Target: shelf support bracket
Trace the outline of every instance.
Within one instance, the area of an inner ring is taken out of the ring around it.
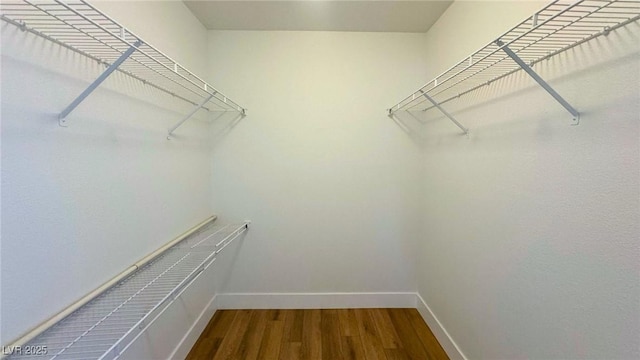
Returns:
[[[193,110],[183,118],[171,128],[169,129],[167,139],[170,139],[174,131],[190,118],[203,107],[206,103],[210,101],[216,93],[214,92],[215,93],[211,94],[198,104],[194,106]]]
[[[573,116],[574,125],[579,124],[580,115],[577,110],[573,107],[546,82],[528,65],[515,53],[506,45],[499,39],[494,42],[512,59],[545,90],[559,103]]]
[[[460,123],[449,113],[443,108],[442,108],[438,102],[437,102],[424,91],[423,90],[419,90],[426,99],[430,102],[441,112],[448,118],[467,135],[468,135],[469,130],[466,128]]]
[[[58,115],[59,126],[66,126],[66,117],[108,77],[112,73],[142,44],[142,41],[138,40],[113,63],[70,104]]]

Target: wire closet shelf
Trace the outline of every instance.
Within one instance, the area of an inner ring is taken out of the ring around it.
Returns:
[[[442,105],[522,69],[532,77],[572,115],[575,123],[579,122],[579,113],[534,72],[533,65],[599,36],[608,35],[611,31],[640,19],[640,0],[581,0],[575,1],[559,0],[553,2],[488,44],[445,71],[389,109],[387,114],[392,117],[401,110],[412,111],[425,111],[435,108],[439,110],[467,134],[468,130],[443,108]]]
[[[235,111],[244,117],[246,110],[206,82],[166,55],[84,0],[63,1],[57,0],[2,0],[0,7],[0,18],[8,23],[47,39],[105,65],[107,69],[97,80],[59,115],[60,122],[63,126],[67,115],[107,77],[114,71],[122,72],[154,88],[186,101],[194,106],[194,111],[169,131],[171,133],[198,110],[202,108],[209,111]]]
[[[240,224],[216,225],[210,223],[163,253],[155,259],[37,336],[14,352],[8,359],[55,359],[59,360],[82,359],[117,359],[137,337],[161,315],[216,259],[219,254],[248,228],[248,222]]]

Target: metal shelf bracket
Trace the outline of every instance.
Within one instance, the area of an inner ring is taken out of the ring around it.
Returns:
[[[443,108],[442,108],[438,102],[437,102],[424,91],[422,89],[418,91],[430,102],[441,112],[448,118],[458,127],[463,131],[465,135],[468,135],[468,129],[466,128],[460,123],[449,113]]]
[[[529,75],[561,105],[573,116],[574,125],[579,124],[580,115],[578,111],[572,106],[559,94],[543,79],[513,51],[499,39],[494,42]]]
[[[173,133],[173,132],[185,122],[189,119],[197,112],[208,102],[213,98],[216,93],[217,92],[214,92],[207,97],[202,100],[199,104],[195,105],[191,112],[184,117],[177,123],[172,127],[170,128],[168,132],[167,139],[170,140]]]
[[[107,78],[127,59],[133,54],[142,43],[142,41],[138,40],[113,63],[70,104],[58,115],[59,125],[64,127],[67,126],[66,121],[66,117]]]
[[[193,116],[197,112],[204,107],[204,105],[208,102],[213,99],[217,92],[214,91],[214,93],[202,100],[201,103],[195,105],[190,113],[188,114],[172,127],[168,130],[167,140],[171,140],[173,134],[179,127]],[[240,118],[246,117],[246,113],[247,109],[243,108],[238,108],[238,113]]]

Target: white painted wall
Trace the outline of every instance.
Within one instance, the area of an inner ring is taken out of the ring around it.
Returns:
[[[4,344],[89,291],[136,260],[216,210],[224,221],[252,218],[251,232],[223,259],[195,284],[158,325],[126,354],[129,358],[166,357],[191,325],[201,326],[215,308],[213,293],[257,293],[412,292],[416,288],[468,358],[638,358],[640,296],[638,250],[639,186],[638,23],[536,66],[538,71],[583,113],[580,127],[569,126],[569,115],[521,73],[452,104],[451,111],[472,130],[470,138],[461,137],[454,126],[436,115],[409,137],[386,116],[383,109],[537,9],[540,4],[525,2],[455,2],[428,34],[278,32],[204,32],[181,2],[104,2],[98,6],[247,106],[250,114],[230,128],[228,118],[214,120],[211,132],[203,116],[180,129],[182,136],[168,143],[164,138],[165,130],[190,107],[117,74],[73,113],[70,128],[60,129],[54,117],[102,68],[48,42],[2,25],[2,188],[2,323],[0,340]],[[228,282],[220,275],[234,269]],[[136,16],[142,11],[155,17]]]
[[[127,267],[135,261],[204,219],[211,214],[210,146],[207,134],[208,124],[201,115],[178,130],[179,136],[170,142],[166,140],[166,130],[190,110],[190,105],[148,88],[125,76],[116,73],[70,115],[68,129],[57,126],[56,115],[103,70],[97,64],[2,22],[2,125],[2,300],[1,344],[5,344],[60,310]],[[97,5],[178,61],[202,74],[206,66],[206,31],[181,2],[110,2]],[[214,294],[211,286],[211,293],[200,295],[199,301],[207,302]],[[178,330],[175,335],[179,337],[185,335]]]
[[[425,78],[423,34],[312,32],[255,32],[211,31],[209,35],[210,79],[234,96],[242,98],[250,116],[237,123],[225,137],[216,141],[213,156],[213,200],[222,220],[246,217],[253,221],[252,228],[234,267],[225,293],[311,293],[416,291],[414,256],[416,240],[419,236],[420,206],[420,152],[399,128],[394,127],[384,111],[399,95],[415,90],[415,79]],[[214,136],[227,130],[225,121],[214,125]]]
[[[469,138],[459,135],[458,128],[433,112],[425,125],[415,128],[424,149],[424,237],[420,252],[419,293],[469,359],[551,359],[570,358],[593,359],[628,359],[640,357],[639,217],[640,201],[639,125],[640,103],[640,24],[634,23],[608,36],[590,42],[534,67],[550,84],[582,113],[580,126],[570,126],[571,116],[522,72],[448,105],[451,112],[472,131]],[[428,34],[426,44],[432,77],[532,13],[538,5],[519,2],[482,3],[455,2]],[[496,17],[496,11],[509,7]]]

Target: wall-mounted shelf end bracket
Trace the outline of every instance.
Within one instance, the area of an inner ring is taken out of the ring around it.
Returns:
[[[560,95],[514,52],[498,38],[494,43],[497,45],[513,60],[529,75],[560,104],[572,115],[574,121],[573,125],[579,125],[580,116],[579,112],[572,106]]]
[[[65,127],[66,126],[66,117],[107,78],[126,60],[132,55],[143,42],[138,40],[114,62],[70,104],[58,115],[58,119],[59,125]]]
[[[465,135],[468,135],[469,131],[466,127],[465,127],[459,122],[449,113],[443,108],[440,105],[437,101],[436,101],[423,90],[422,89],[418,91],[441,112],[448,118],[458,127],[463,131]]]

